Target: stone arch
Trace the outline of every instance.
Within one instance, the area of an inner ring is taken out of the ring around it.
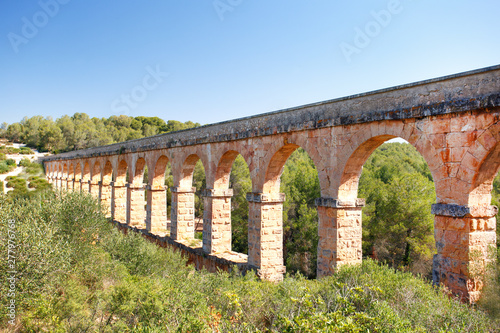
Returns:
[[[68,178],[72,180],[73,179],[75,178],[75,168],[73,163],[70,163],[68,169]]]
[[[127,162],[123,159],[118,163],[115,175],[115,179],[116,185],[124,186],[126,184],[126,180],[127,176],[128,166]]]
[[[134,174],[132,179],[132,183],[135,184],[142,184],[144,179],[144,174],[146,166],[146,161],[143,157],[139,158],[138,159],[135,164]]]
[[[358,194],[359,177],[361,176],[363,165],[375,150],[384,143],[391,139],[397,138],[401,138],[405,140],[414,147],[423,158],[429,167],[433,179],[436,184],[435,186],[436,190],[440,179],[439,172],[443,166],[443,162],[439,159],[439,155],[431,144],[431,140],[421,133],[418,140],[413,138],[415,135],[404,137],[402,133],[398,137],[397,132],[393,134],[384,134],[373,136],[367,136],[363,137],[355,144],[349,147],[350,150],[345,153],[341,152],[340,155],[349,156],[338,166],[343,170],[340,176],[337,189],[336,198],[340,200],[351,201],[356,199]]]
[[[165,155],[161,155],[156,162],[153,170],[154,170],[149,177],[148,181],[151,185],[156,186],[164,186],[165,182],[165,174],[167,166],[169,162],[169,160]]]
[[[219,161],[215,174],[214,189],[229,189],[229,180],[232,167],[234,161],[239,154],[240,153],[234,150],[229,150],[223,154]]]
[[[467,204],[471,206],[489,206],[491,201],[491,192],[494,178],[500,170],[500,122],[496,122],[482,133],[468,151],[464,157],[463,162],[461,167],[467,167],[475,171],[472,181],[471,188]]]
[[[200,158],[197,154],[190,154],[185,160],[182,166],[180,174],[179,183],[179,187],[182,188],[190,188],[192,187],[193,175],[196,164]]]
[[[82,170],[81,163],[79,162],[77,162],[75,166],[75,181],[80,181],[82,178]]]
[[[113,167],[110,161],[108,160],[107,160],[104,166],[102,173],[102,180],[103,184],[108,185],[110,184],[113,178]]]
[[[68,167],[67,163],[64,163],[62,166],[62,176],[63,178],[67,178],[68,176]]]
[[[84,165],[82,175],[82,181],[86,181],[85,182],[90,180],[91,174],[90,165],[88,161],[84,161]]]
[[[365,141],[355,149],[348,159],[340,178],[340,182],[338,192],[338,200],[356,200],[358,193],[358,189],[359,179],[361,175],[363,165],[372,153],[381,145],[385,142],[396,137],[391,135],[382,135],[373,137]]]
[[[93,183],[95,182],[96,184],[99,180],[100,182],[101,170],[101,166],[99,161],[95,161],[93,165],[91,175],[91,179]]]
[[[284,166],[287,160],[294,151],[300,147],[295,144],[285,144],[273,155],[267,167],[263,186],[262,191],[264,193],[278,193],[280,189],[280,185],[281,181],[280,177],[284,169]]]

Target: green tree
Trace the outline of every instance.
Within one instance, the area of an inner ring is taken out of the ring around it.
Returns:
[[[241,155],[238,155],[233,163],[230,175],[230,186],[233,190],[233,196],[231,200],[232,211],[231,214],[232,238],[232,250],[241,253],[248,253],[248,219],[249,205],[245,195],[252,190],[252,183],[248,166],[244,159]]]
[[[299,148],[290,156],[285,165],[283,173],[281,177],[281,187],[280,191],[286,195],[286,200],[283,206],[284,255],[284,258],[288,271],[295,272],[300,272],[306,276],[311,277],[315,277],[316,272],[318,233],[318,217],[316,208],[314,204],[315,199],[320,197],[320,191],[318,173],[313,161],[303,149]]]
[[[202,192],[206,187],[206,181],[205,170],[201,160],[198,160],[195,166],[193,173],[193,185],[196,189],[195,196],[195,217],[203,218],[204,207],[204,203],[203,199]]]
[[[7,129],[6,134],[7,139],[13,142],[21,142],[21,140],[23,136],[23,128],[21,124],[19,123],[14,123],[10,125],[9,125]]]
[[[435,201],[435,191],[427,165],[422,157],[415,148],[408,144],[391,143],[383,145],[376,150],[364,165],[359,187],[359,197],[365,197],[367,204],[363,211],[363,251],[365,256],[370,255],[388,263],[394,267],[406,267],[415,273],[430,274],[432,262],[432,255],[435,251],[435,244],[433,236],[433,217],[431,213],[431,206]]]

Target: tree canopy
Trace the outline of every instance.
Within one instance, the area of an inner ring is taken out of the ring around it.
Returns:
[[[94,147],[141,138],[174,131],[182,130],[199,126],[201,125],[190,121],[182,122],[171,120],[166,122],[158,117],[132,117],[124,115],[118,116],[114,115],[108,118],[90,118],[86,113],[76,113],[72,116],[65,115],[55,121],[50,117],[35,116],[30,118],[24,117],[21,122],[8,125],[4,123],[0,130],[0,135],[14,142],[22,142],[30,147],[35,148],[42,152],[51,152],[55,153]]]

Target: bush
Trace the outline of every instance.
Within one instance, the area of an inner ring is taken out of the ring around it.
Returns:
[[[170,331],[183,332],[316,332],[320,331],[333,332],[485,332],[498,330],[482,311],[477,311],[447,296],[425,281],[368,260],[359,266],[341,268],[337,275],[317,280],[308,280],[300,276],[286,278],[279,284],[260,281],[252,271],[241,277],[237,272],[213,274],[203,271],[197,272],[176,252],[156,246],[135,233],[122,234],[107,221],[97,201],[89,195],[73,193],[58,196],[49,190],[28,198],[0,196],[0,251],[7,253],[7,231],[11,225],[15,226],[17,248],[22,249],[16,255],[16,267],[19,279],[16,285],[17,297],[18,331],[48,331],[53,332],[86,331],[118,332],[125,331],[156,332]],[[0,302],[8,304],[7,284],[3,282],[0,291]],[[2,260],[0,274],[1,281],[7,281],[7,262]],[[0,327],[8,328],[7,319],[1,316]]]
[[[30,160],[25,158],[20,161],[19,166],[21,166],[25,168],[25,173],[32,175],[40,175],[44,173],[43,165],[40,163],[35,162],[31,162]]]
[[[34,154],[34,151],[28,147],[21,147],[19,151],[19,154],[25,155]]]

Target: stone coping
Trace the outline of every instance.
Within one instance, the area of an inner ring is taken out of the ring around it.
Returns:
[[[466,217],[491,217],[495,216],[498,212],[498,208],[495,206],[486,205],[488,206],[469,206],[454,204],[447,204],[439,203],[437,204],[433,204],[431,209],[431,213],[435,215],[461,218]]]
[[[282,203],[285,201],[286,197],[284,193],[257,193],[251,192],[246,194],[246,198],[248,202],[261,203]]]
[[[343,200],[335,199],[327,197],[321,197],[323,198],[319,198],[315,199],[315,204],[317,207],[338,208],[351,208],[364,207],[366,204],[366,200],[363,198],[358,198],[354,200]]]

